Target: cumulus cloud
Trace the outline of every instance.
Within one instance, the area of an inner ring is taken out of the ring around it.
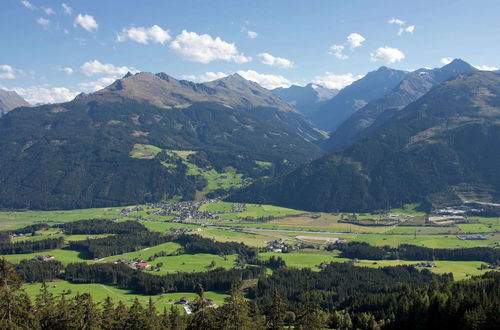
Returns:
[[[225,73],[221,72],[206,72],[199,75],[183,75],[183,79],[189,80],[197,82],[206,82],[211,81],[229,76]]]
[[[72,14],[72,8],[66,4],[65,3],[61,3],[63,4],[61,5],[65,14],[70,15]]]
[[[496,71],[500,69],[498,68],[493,66],[483,65],[474,65],[472,66],[479,70],[484,71]]]
[[[50,20],[42,17],[38,18],[36,22],[41,25],[44,29],[48,29],[48,28],[50,24]]]
[[[348,56],[343,53],[343,52],[345,48],[343,45],[334,45],[330,47],[330,49],[329,54],[333,54],[334,55],[339,59],[344,60],[349,58]]]
[[[78,14],[74,21],[74,27],[79,26],[90,32],[94,32],[98,30],[98,25],[96,21],[93,16],[85,14],[86,15]]]
[[[184,30],[170,43],[170,47],[173,51],[184,59],[191,61],[203,63],[209,63],[215,60],[224,60],[229,62],[244,63],[251,61],[251,57],[247,57],[242,53],[240,53],[234,43],[229,43],[224,41],[219,37],[213,38],[207,34],[200,35],[194,32],[189,32]]]
[[[258,33],[254,31],[249,31],[251,30],[247,31],[247,35],[250,39],[254,39],[258,37]]]
[[[342,74],[337,74],[326,72],[325,75],[319,76],[315,76],[313,83],[315,83],[331,89],[341,89],[351,84],[355,81],[363,77],[363,75],[353,75],[352,73]]]
[[[98,90],[100,90],[108,86],[114,82],[117,78],[118,77],[113,76],[111,77],[102,77],[96,80],[80,83],[78,85],[81,90],[87,93],[94,92]]]
[[[9,65],[0,65],[0,79],[13,79],[15,78],[14,69]]]
[[[397,18],[392,17],[392,18],[388,20],[388,22],[389,24],[404,25],[405,23],[406,22]]]
[[[171,37],[168,30],[164,30],[156,24],[148,28],[144,27],[134,27],[127,29],[122,29],[122,32],[117,35],[117,42],[123,42],[129,40],[144,44],[148,44],[149,42],[163,44],[167,41],[171,39]]]
[[[453,60],[453,58],[451,57],[443,57],[445,58],[441,58],[440,62],[444,65],[446,65],[452,62]]]
[[[44,11],[46,15],[50,15],[55,14],[55,12],[52,8],[48,7],[44,7],[43,10]]]
[[[55,68],[55,70],[63,72],[70,75],[71,74],[75,73],[74,72],[73,68],[69,67],[63,67],[59,66]]]
[[[293,84],[289,80],[284,77],[280,75],[264,74],[259,73],[253,70],[247,70],[245,71],[241,70],[236,72],[246,79],[257,83],[263,87],[267,89],[272,89],[280,87],[289,87]]]
[[[344,53],[346,45],[348,44],[352,52],[356,48],[362,46],[362,44],[366,39],[361,35],[357,33],[352,33],[347,36],[347,42],[343,42],[345,43],[340,45],[339,44],[335,44],[329,47],[329,54],[331,54],[337,57],[338,59],[345,60],[349,58],[349,56]]]
[[[361,46],[362,44],[366,39],[361,35],[357,33],[352,33],[347,36],[347,40],[349,44],[351,49],[353,49]]]
[[[415,29],[415,25],[410,25],[412,26],[409,26],[405,28],[400,28],[398,32],[398,36],[402,36],[404,32],[408,33],[413,34],[413,33]]]
[[[261,53],[257,55],[261,58],[261,62],[266,65],[278,67],[283,68],[289,68],[293,67],[293,62],[285,58],[277,57],[274,56],[268,53]]]
[[[104,64],[97,60],[95,60],[86,62],[81,66],[81,70],[84,74],[88,76],[99,75],[108,75],[115,76],[124,75],[128,72],[137,72],[137,70],[130,68],[126,66],[116,66],[110,63]]]
[[[22,88],[14,88],[12,89],[21,96],[28,102],[31,104],[38,104],[57,103],[66,102],[72,100],[79,92],[72,91],[67,88],[63,87],[32,86],[34,87]]]
[[[21,3],[27,8],[31,10],[35,10],[36,8],[36,6],[35,6],[27,0],[21,0]]]
[[[405,58],[405,56],[403,52],[396,48],[388,47],[389,46],[385,46],[383,47],[379,47],[375,52],[370,54],[371,57],[371,61],[380,61],[385,62],[389,64],[397,62],[399,62]]]

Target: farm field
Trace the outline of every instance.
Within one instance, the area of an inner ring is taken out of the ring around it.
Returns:
[[[106,218],[110,219],[115,218],[121,218],[120,211],[123,207],[113,207],[109,208],[96,208],[71,210],[51,211],[0,211],[0,230],[5,230],[18,228],[32,224],[36,222],[40,222],[57,223],[96,218]]]
[[[79,252],[71,250],[61,249],[55,249],[47,251],[36,252],[38,253],[20,254],[7,255],[1,256],[6,258],[9,262],[14,263],[18,263],[23,260],[29,260],[36,256],[45,255],[54,255],[55,259],[66,265],[66,264],[76,262],[85,262],[89,263],[94,261],[85,259],[79,257]]]
[[[211,254],[185,254],[177,256],[173,256],[159,257],[149,263],[156,265],[159,263],[163,263],[160,271],[155,270],[153,271],[146,271],[155,275],[163,275],[178,272],[203,272],[217,268],[222,268],[229,269],[235,267],[236,255],[222,256]],[[215,262],[215,267],[210,267],[211,262]]]
[[[329,263],[332,262],[347,262],[351,260],[347,258],[342,258],[338,256],[338,252],[332,252],[317,250],[313,250],[305,252],[279,253],[270,252],[262,253],[258,257],[264,260],[272,256],[281,257],[286,263],[287,267],[302,268],[310,268],[316,271],[320,271],[319,264],[323,262]],[[460,280],[470,276],[483,274],[487,270],[478,270],[483,262],[477,261],[433,261],[437,268],[429,268],[429,270],[439,274],[448,273],[453,273],[454,279]],[[353,264],[357,266],[370,267],[381,267],[403,265],[416,265],[422,261],[390,260],[363,260],[361,259]]]
[[[142,304],[147,304],[150,297],[153,301],[157,309],[162,310],[164,306],[168,307],[183,297],[187,297],[191,301],[196,299],[196,293],[186,292],[167,293],[154,296],[133,294],[130,290],[120,289],[110,285],[94,284],[73,284],[66,281],[55,281],[47,283],[49,291],[58,296],[64,294],[67,298],[76,296],[77,293],[81,294],[86,293],[91,294],[94,301],[101,302],[109,296],[115,303],[121,300],[129,307],[137,297]],[[206,298],[212,300],[218,305],[222,305],[228,294],[209,291],[205,291]],[[42,285],[38,282],[33,284],[25,284],[23,287],[30,297],[34,298],[39,294]],[[72,293],[67,294],[68,290]]]

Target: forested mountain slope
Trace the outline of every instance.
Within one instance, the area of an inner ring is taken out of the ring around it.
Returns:
[[[460,75],[443,83],[407,107],[380,129],[356,143],[323,157],[284,176],[256,183],[231,196],[232,201],[263,202],[316,211],[363,211],[396,207],[413,202],[437,205],[455,204],[467,200],[496,202],[500,200],[500,121],[500,75],[492,72],[477,72]]]

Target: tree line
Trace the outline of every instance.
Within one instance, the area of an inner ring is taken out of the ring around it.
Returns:
[[[82,220],[56,225],[60,228],[67,234],[97,235],[100,234],[129,234],[148,231],[144,225],[137,221],[130,220],[122,222],[118,222],[107,219],[90,219],[88,220]]]
[[[394,248],[389,246],[372,246],[364,242],[350,242],[346,243],[338,243],[332,244],[327,247],[328,250],[341,250],[341,257],[353,259],[384,260],[384,259],[393,260],[399,259],[416,261],[425,260],[439,260],[462,261],[481,261],[494,264],[500,263],[500,249],[485,247],[459,248],[454,249],[432,248],[422,247],[413,245],[405,244],[400,245]]]
[[[33,253],[46,250],[51,250],[61,248],[64,244],[64,238],[60,237],[61,238],[52,238],[40,240],[32,241],[29,240],[27,241],[12,242],[8,241],[0,241],[0,255],[20,254],[24,254]]]
[[[0,329],[108,329],[189,330],[202,329],[245,330],[256,329],[268,330],[297,329],[301,330],[338,329],[412,329],[498,329],[500,325],[500,274],[493,272],[466,280],[457,282],[435,275],[431,281],[424,280],[427,274],[407,283],[403,282],[415,274],[404,267],[389,271],[382,269],[378,274],[367,268],[360,268],[357,274],[352,265],[345,265],[337,270],[304,273],[294,269],[290,275],[279,270],[269,277],[269,281],[259,288],[262,292],[253,300],[246,300],[238,284],[234,282],[228,291],[230,295],[219,308],[209,308],[202,288],[198,289],[198,298],[190,306],[194,312],[190,315],[182,315],[175,306],[158,311],[151,298],[145,307],[137,298],[128,308],[122,302],[114,303],[110,297],[97,304],[89,294],[78,294],[73,298],[67,298],[64,294],[58,297],[49,292],[45,283],[33,302],[22,288],[22,284],[13,266],[4,259],[0,263]],[[331,309],[321,306],[321,291],[330,291],[324,299],[338,302],[337,294],[345,295],[346,299]],[[356,282],[345,291],[343,287],[350,282]],[[371,285],[375,282],[383,286],[376,289]],[[353,276],[340,278],[340,274]],[[329,269],[337,268],[330,264]],[[368,285],[362,285],[368,279]],[[376,279],[370,281],[374,274]]]

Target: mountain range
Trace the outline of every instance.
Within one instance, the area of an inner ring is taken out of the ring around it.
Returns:
[[[331,89],[315,84],[311,83],[305,86],[293,85],[287,88],[280,87],[272,90],[271,92],[287,102],[291,106],[292,106],[302,113],[306,117],[317,111],[323,104],[331,99],[339,93],[339,90],[335,89]]]
[[[370,101],[377,99],[394,89],[403,79],[407,75],[407,71],[395,70],[382,66],[378,70],[370,72],[363,77],[344,88],[333,98],[323,103],[315,112],[311,113],[309,117],[313,123],[321,129],[332,132],[355,112],[366,105]]]
[[[30,106],[30,104],[26,101],[14,91],[8,91],[1,89],[0,90],[0,117],[4,115],[11,110],[18,107],[25,106]]]
[[[163,73],[155,74],[142,72],[134,75],[128,74],[102,90],[89,94],[80,94],[71,102],[33,107],[22,107],[8,113],[0,119],[0,207],[48,209],[93,207],[147,202],[174,198],[193,199],[202,191],[206,194],[215,189],[222,193],[231,188],[230,178],[238,180],[236,187],[264,175],[269,176],[307,162],[321,155],[321,150],[312,142],[325,137],[293,108],[266,89],[237,75],[231,76],[203,84],[177,80]],[[214,177],[226,183],[220,186],[213,182]]]
[[[406,203],[418,203],[427,208],[471,201],[500,202],[500,135],[500,75],[492,72],[473,72],[459,75],[436,86],[427,93],[392,116],[378,129],[356,142],[320,158],[289,173],[269,180],[261,180],[233,194],[228,200],[267,203],[307,210],[335,212],[340,211],[365,211],[398,207]]]
[[[399,84],[394,89],[383,96],[367,104],[354,113],[337,128],[332,134],[330,138],[324,143],[325,149],[332,151],[354,142],[374,131],[381,126],[400,110],[426,93],[431,89],[446,80],[463,73],[478,71],[474,67],[460,59],[456,59],[441,68],[429,69],[420,69],[407,74]]]

